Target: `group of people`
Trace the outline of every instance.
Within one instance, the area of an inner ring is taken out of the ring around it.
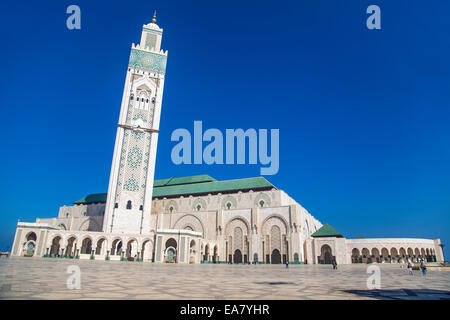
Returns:
[[[427,270],[426,266],[422,261],[420,264],[420,270],[421,270],[423,275],[425,276],[427,272]],[[410,275],[413,275],[413,267],[411,263],[409,261],[407,267],[407,268],[409,272]]]

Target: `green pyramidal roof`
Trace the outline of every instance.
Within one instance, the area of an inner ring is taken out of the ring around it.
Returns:
[[[226,193],[231,192],[236,192],[240,190],[269,190],[275,187],[263,177],[259,177],[242,179],[219,181],[207,175],[196,175],[198,176],[193,176],[155,180],[153,190],[153,198],[172,197],[207,194],[210,193],[214,194],[220,192]],[[76,204],[86,204],[91,203],[106,202],[107,197],[107,193],[99,193],[97,194],[91,194],[73,203]]]
[[[328,224],[324,224],[321,228],[311,235],[313,237],[343,237],[339,232],[330,225]]]

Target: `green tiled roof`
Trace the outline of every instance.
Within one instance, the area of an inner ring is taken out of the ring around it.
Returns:
[[[249,178],[232,180],[218,181],[208,175],[199,175],[197,176],[193,176],[156,180],[154,181],[153,198],[184,196],[223,192],[236,192],[240,190],[254,190],[275,188],[272,184],[262,177]],[[83,204],[99,202],[106,202],[107,193],[102,193],[98,194],[91,194],[73,203],[75,204]]]
[[[254,189],[265,188],[273,188],[273,185],[268,182],[264,177],[257,177],[255,178],[240,179],[234,180],[217,181],[198,183],[193,183],[159,187],[153,188],[153,197],[166,197],[182,195],[201,194],[220,192]]]
[[[86,196],[79,200],[73,203],[76,204],[89,203],[106,202],[107,194],[108,193],[98,193],[96,194],[91,194]]]
[[[339,232],[330,225],[328,224],[326,224],[321,227],[321,228],[311,235],[313,237],[343,237]]]
[[[211,182],[215,181],[217,180],[208,175],[195,175],[197,176],[192,176],[173,178],[157,180],[155,180],[154,185],[154,187],[170,186],[175,185],[179,185],[196,183]]]

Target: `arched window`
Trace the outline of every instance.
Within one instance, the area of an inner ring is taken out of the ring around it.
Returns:
[[[264,201],[262,200],[259,202],[260,206],[260,207],[264,207]]]
[[[132,201],[130,200],[127,201],[126,209],[131,210],[132,208]]]

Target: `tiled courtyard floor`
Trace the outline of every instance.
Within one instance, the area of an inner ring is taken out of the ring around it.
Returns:
[[[292,265],[287,269],[282,265],[220,265],[206,264],[194,265],[160,264],[133,262],[75,260],[48,258],[10,258],[0,257],[0,299],[227,299],[450,299],[450,272],[438,271],[429,271],[425,277],[417,270],[412,276],[398,265],[379,265],[381,269],[381,290],[368,290],[366,285],[367,279],[370,275],[366,273],[367,265],[340,265],[337,271],[328,265]],[[68,276],[67,269],[72,264],[79,265],[81,272],[81,290],[68,290],[66,284]]]

